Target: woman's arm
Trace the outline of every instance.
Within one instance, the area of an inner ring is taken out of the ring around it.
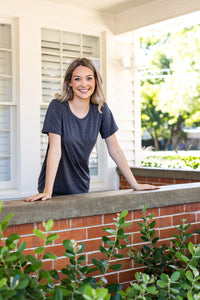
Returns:
[[[131,187],[132,188],[136,190],[156,189],[159,188],[159,187],[148,184],[138,184],[136,180],[132,173],[124,154],[120,146],[119,145],[117,140],[115,134],[114,134],[109,137],[105,139],[109,154],[111,157],[115,162],[124,176],[127,180]]]
[[[33,196],[32,196],[25,199],[23,200],[27,202],[32,202],[38,200],[47,200],[51,198],[52,197],[53,187],[59,163],[61,156],[61,136],[56,134],[50,133],[49,134],[49,147],[47,159],[46,170],[46,174],[45,187],[43,193],[39,193]]]

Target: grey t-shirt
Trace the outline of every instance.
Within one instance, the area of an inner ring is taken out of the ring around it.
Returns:
[[[56,99],[53,99],[49,105],[44,122],[42,133],[48,134],[49,132],[61,135],[61,147],[62,153],[53,188],[53,196],[60,195],[84,193],[88,192],[90,180],[89,167],[89,157],[98,137],[98,133],[100,132],[102,138],[104,139],[110,136],[118,130],[118,128],[111,112],[106,103],[105,102],[102,108],[102,114],[99,113],[97,105],[90,103],[90,108],[88,113],[85,117],[81,119],[74,115],[70,109],[68,102],[62,103]],[[48,145],[46,156],[41,171],[38,182],[38,188],[39,192],[43,192],[45,184],[46,162],[49,147]]]

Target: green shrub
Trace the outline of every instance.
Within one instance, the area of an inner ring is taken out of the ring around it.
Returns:
[[[34,234],[43,241],[43,245],[34,250],[35,256],[22,254],[26,248],[26,243],[20,243],[20,236],[16,233],[12,234],[8,237],[4,237],[4,232],[8,225],[9,221],[13,214],[6,216],[0,224],[0,300],[19,300],[32,299],[63,300],[67,299],[74,300],[107,300],[156,299],[160,300],[170,299],[185,300],[183,299],[194,300],[200,299],[200,246],[195,247],[190,241],[189,245],[186,240],[192,236],[186,232],[190,225],[186,225],[184,221],[178,228],[180,235],[174,235],[173,246],[168,248],[164,244],[160,247],[156,247],[159,238],[155,236],[156,232],[154,228],[157,222],[153,220],[153,214],[146,215],[146,207],[143,208],[144,217],[142,217],[143,222],[139,222],[141,229],[141,238],[145,243],[141,248],[137,250],[132,247],[130,248],[130,257],[138,263],[142,264],[146,269],[144,273],[136,273],[136,278],[135,282],[131,282],[126,291],[122,291],[122,287],[119,283],[111,284],[107,284],[106,275],[108,270],[117,271],[123,266],[119,263],[111,263],[112,259],[120,259],[125,256],[117,251],[127,248],[129,235],[125,234],[125,228],[132,224],[126,222],[125,218],[128,212],[124,210],[114,221],[114,229],[109,227],[103,229],[110,236],[103,236],[102,240],[105,246],[100,246],[99,249],[105,258],[99,260],[95,258],[92,260],[93,266],[85,264],[85,255],[83,255],[84,245],[73,240],[64,240],[63,244],[66,249],[64,255],[70,260],[70,264],[61,270],[62,280],[56,270],[47,271],[43,269],[43,262],[47,259],[54,260],[58,258],[52,253],[45,253],[45,246],[50,244],[59,237],[56,233],[50,233],[53,227],[53,219],[43,223],[44,231],[35,229]],[[99,272],[99,280],[90,274],[97,271]],[[0,213],[2,208],[2,201],[0,204]],[[41,255],[41,259],[37,259],[37,255]],[[200,233],[199,229],[195,232]]]

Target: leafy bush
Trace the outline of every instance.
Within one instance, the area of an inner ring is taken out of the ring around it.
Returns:
[[[173,246],[168,248],[164,244],[160,247],[156,247],[159,238],[155,236],[155,229],[156,223],[153,219],[153,214],[145,215],[146,211],[146,207],[143,208],[144,217],[142,217],[143,222],[139,222],[141,229],[142,239],[145,243],[138,251],[131,246],[130,257],[138,263],[141,263],[146,269],[144,273],[136,273],[136,282],[131,282],[127,290],[123,292],[122,287],[119,283],[109,284],[106,279],[107,270],[113,270],[117,271],[121,269],[122,265],[118,262],[113,264],[112,259],[120,259],[125,256],[117,251],[127,248],[129,235],[125,234],[125,228],[131,224],[124,221],[128,211],[123,211],[114,221],[114,229],[109,227],[102,229],[110,236],[103,236],[102,240],[105,246],[100,246],[99,249],[105,258],[99,260],[95,258],[92,259],[93,267],[85,263],[85,255],[83,255],[84,245],[73,240],[64,240],[63,244],[66,249],[64,255],[70,260],[70,264],[61,270],[62,279],[60,279],[59,273],[55,270],[47,271],[43,269],[43,262],[47,259],[57,259],[56,255],[45,251],[45,246],[50,244],[59,237],[56,233],[50,233],[53,227],[53,219],[43,223],[44,231],[35,229],[34,234],[43,241],[43,245],[34,250],[35,256],[22,254],[26,248],[26,243],[20,243],[20,236],[16,233],[12,234],[8,237],[4,237],[4,232],[8,225],[8,223],[13,214],[6,216],[0,225],[0,300],[16,300],[35,299],[60,300],[64,299],[77,300],[107,300],[111,299],[116,300],[147,299],[161,299],[193,300],[200,299],[200,246],[195,247],[191,242],[188,245],[186,240],[192,236],[186,232],[190,225],[186,225],[185,221],[177,228],[181,235],[174,235]],[[90,274],[94,272],[98,272],[98,277]],[[0,213],[2,208],[2,202],[0,205]],[[38,254],[42,259],[36,258]],[[195,232],[200,233],[199,229]]]
[[[0,240],[1,244],[0,249],[0,300],[15,299],[19,300],[28,299],[49,299],[84,299],[88,300],[93,299],[99,300],[103,299],[107,300],[111,297],[109,293],[115,293],[121,289],[121,285],[117,283],[115,284],[108,284],[105,276],[108,270],[118,270],[123,266],[119,263],[115,264],[110,263],[112,258],[121,258],[125,255],[116,253],[116,249],[123,249],[127,247],[123,242],[128,243],[128,239],[129,235],[125,234],[124,228],[130,225],[130,223],[125,223],[125,217],[128,212],[124,211],[118,215],[113,224],[116,229],[108,228],[104,228],[103,230],[114,237],[103,236],[102,240],[108,247],[100,246],[100,250],[106,258],[99,260],[95,258],[92,261],[95,266],[92,267],[85,264],[85,255],[81,255],[84,249],[84,244],[71,240],[64,240],[63,244],[66,250],[64,255],[70,259],[70,264],[61,270],[61,274],[65,277],[61,280],[58,272],[54,270],[47,271],[43,269],[43,262],[47,259],[57,259],[56,255],[45,252],[45,246],[50,244],[59,237],[56,233],[49,234],[53,227],[53,219],[43,223],[44,231],[34,229],[33,231],[36,236],[43,241],[43,245],[34,250],[35,256],[22,254],[26,247],[26,242],[19,243],[21,237],[16,233],[12,234],[5,239],[4,232],[8,225],[8,223],[13,214],[6,216],[0,224]],[[99,271],[99,280],[89,274],[95,271]],[[40,255],[42,259],[37,259],[35,255]],[[0,213],[2,208],[2,201],[0,207]]]

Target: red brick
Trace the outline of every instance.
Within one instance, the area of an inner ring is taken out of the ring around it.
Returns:
[[[54,221],[54,225],[51,231],[63,230],[71,228],[70,227],[70,221],[68,219],[65,219],[61,220],[56,220]],[[42,222],[40,222],[36,224],[37,229],[42,230],[40,231],[45,231],[45,230],[43,226]]]
[[[20,242],[21,244],[22,240],[24,242],[26,242],[27,246],[26,245],[27,250],[29,248],[33,248],[41,246],[45,245],[44,244],[43,240],[33,235],[34,236],[29,236],[21,237]]]
[[[131,222],[132,224],[124,229],[126,233],[128,233],[133,232],[131,233],[136,232],[137,232],[141,230],[141,228],[138,224],[138,221],[135,221]]]
[[[189,213],[191,214],[183,214],[175,216],[173,216],[173,225],[179,225],[179,224],[184,222],[181,220],[186,219],[186,224],[195,222],[195,214],[193,213]]]
[[[88,264],[92,264],[92,260],[93,258],[100,259],[105,259],[106,261],[107,257],[107,256],[101,252],[99,251],[100,252],[95,252],[88,254]]]
[[[66,250],[63,245],[56,246],[52,245],[54,246],[46,247],[44,252],[44,253],[43,253],[38,255],[38,257],[37,255],[38,259],[42,259],[42,256],[45,255],[43,254],[47,252],[53,253],[54,254],[59,258],[61,256],[63,256],[63,254]]]
[[[142,234],[139,232],[137,233],[133,233],[133,244],[142,243],[143,243],[143,240],[141,238]]]
[[[104,224],[112,224],[114,222],[114,218],[117,218],[117,213],[113,213],[111,214],[105,214],[104,217]],[[132,213],[130,210],[125,218],[126,221],[131,221],[132,219]],[[121,213],[120,211],[119,213]]]
[[[160,240],[156,243],[155,247],[158,248],[158,247],[162,247],[163,243],[164,245],[165,243],[166,247],[170,247],[171,245],[171,239],[167,240],[162,241],[162,239],[160,242]]]
[[[170,227],[172,224],[171,225],[172,221],[172,217],[164,217],[160,218],[153,219],[156,220],[156,228]]]
[[[173,178],[161,178],[160,182],[162,183],[169,184],[174,184],[175,183]]]
[[[24,235],[31,234],[33,233],[34,225],[34,224],[20,224],[22,225],[18,225],[8,226],[4,232],[4,236],[8,236],[14,233],[18,233],[20,235]]]
[[[172,205],[174,206],[161,207],[160,210],[160,216],[167,215],[182,213],[184,212],[184,205]]]
[[[108,284],[111,284],[119,282],[118,281],[118,276],[117,271],[116,273],[107,275],[105,276],[108,282]]]
[[[115,229],[115,226],[113,225],[104,226],[106,225],[102,226],[91,227],[87,228],[88,235],[88,239],[96,238],[104,236],[108,236],[109,234],[107,232],[103,231],[103,228],[107,228],[108,227],[114,229]]]
[[[186,233],[190,233],[194,234],[195,232],[195,230],[200,229],[200,224],[198,223],[194,223],[196,224],[191,224],[190,228],[186,230]]]
[[[52,261],[50,260],[48,261],[43,261],[42,269],[47,270],[45,271],[49,271],[53,269]]]
[[[200,202],[196,203],[185,204],[185,212],[195,212],[199,211],[200,213]]]
[[[173,179],[175,180],[175,184],[177,184],[190,183],[191,181],[192,180],[182,179]]]
[[[158,217],[159,215],[159,209],[157,208],[150,208],[148,209],[147,209],[145,214],[146,216],[150,214],[151,213],[155,214],[154,215],[154,217]],[[142,209],[140,210],[133,211],[133,219],[135,220],[140,219],[140,221],[142,216],[143,218],[144,214],[142,213]]]
[[[124,283],[122,282],[133,281],[135,278],[135,273],[139,270],[135,269],[137,270],[132,269],[132,270],[125,271],[119,272],[119,282],[122,283],[120,282]]]
[[[200,234],[196,234],[195,243],[196,245],[200,244]]]
[[[100,216],[91,216],[75,218],[72,218],[71,223],[72,228],[77,228],[91,226],[97,225],[101,225],[102,223],[102,216],[98,215]]]
[[[54,231],[61,230],[70,229],[70,220],[68,219],[65,219],[61,220],[56,220],[54,221],[54,225],[52,229]]]
[[[172,238],[173,236],[173,234],[177,234],[180,232],[174,227],[170,227],[172,228],[164,229],[160,229],[160,239]]]
[[[69,239],[71,240],[72,239],[76,241],[85,240],[86,238],[86,229],[84,228],[80,229],[75,229],[68,231],[58,232],[59,237],[60,238],[53,242],[56,244],[59,244],[63,242],[64,240]]]
[[[85,246],[84,252],[88,252],[95,251],[99,250],[99,246],[103,245],[102,244],[102,239],[97,239],[93,240],[88,240],[83,242]]]
[[[200,222],[200,212],[197,212],[197,222]]]
[[[61,270],[62,268],[66,268],[67,265],[71,263],[70,262],[68,258],[67,257],[65,258],[61,258],[54,261],[54,269],[57,270]]]

